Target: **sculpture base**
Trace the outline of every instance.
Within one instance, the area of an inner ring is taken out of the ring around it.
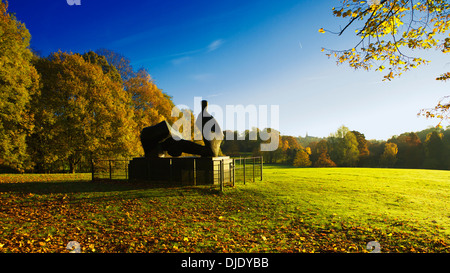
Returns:
[[[193,185],[206,185],[219,184],[221,178],[225,182],[231,182],[233,177],[233,159],[226,157],[176,157],[154,158],[149,159],[142,157],[135,158],[128,164],[129,176],[129,180],[135,180],[146,181],[154,183],[173,185],[180,185],[184,186]],[[223,168],[220,166],[223,161]]]

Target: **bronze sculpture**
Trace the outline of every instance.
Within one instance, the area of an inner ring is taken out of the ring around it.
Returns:
[[[202,111],[199,115],[196,122],[197,127],[201,130],[202,136],[205,146],[183,139],[179,133],[173,130],[171,126],[165,121],[163,121],[155,125],[142,129],[140,137],[146,158],[153,158],[162,157],[166,151],[171,157],[179,157],[182,153],[186,153],[195,155],[199,155],[203,157],[215,157],[219,156],[220,146],[223,138],[223,134],[217,121],[207,112],[207,100],[202,100]]]

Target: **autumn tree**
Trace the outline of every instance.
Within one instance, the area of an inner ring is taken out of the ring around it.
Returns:
[[[417,136],[418,136],[422,143],[425,143],[427,138],[429,135],[431,133],[436,131],[438,133],[444,133],[444,130],[442,128],[430,126],[426,129],[416,132]]]
[[[365,137],[365,135],[357,131],[351,131],[355,136],[357,140],[358,144],[358,148],[360,156],[367,156],[371,153],[370,152],[368,148],[368,143]]]
[[[149,73],[144,69],[140,69],[135,76],[129,79],[124,83],[125,89],[131,96],[134,113],[134,119],[136,124],[135,131],[135,135],[139,136],[141,130],[145,127],[151,126],[165,120],[171,124],[177,119],[171,115],[174,104],[171,97],[164,93],[156,85],[153,81]]]
[[[131,95],[135,112],[135,119],[143,125],[149,126],[153,125],[163,120],[167,120],[170,124],[174,122],[175,118],[171,116],[172,110],[174,106],[171,97],[164,93],[156,85],[153,81],[149,73],[144,69],[140,69],[136,74],[137,75],[125,82],[126,89]]]
[[[280,133],[278,136],[279,140],[278,141],[278,148],[274,151],[272,151],[264,152],[263,155],[267,160],[268,163],[285,163],[286,161],[286,154],[289,147],[288,141],[285,138],[283,141],[283,138]]]
[[[321,153],[319,156],[318,160],[314,163],[314,167],[336,167],[336,166],[335,162],[332,161],[330,157],[327,153]]]
[[[335,162],[332,161],[328,153],[328,145],[327,140],[324,139],[317,143],[317,144],[314,150],[316,151],[315,153],[318,154],[317,159],[314,163],[314,167],[334,167],[336,166]],[[313,150],[312,153],[314,153],[315,152]]]
[[[424,164],[424,168],[447,169],[446,163],[447,159],[445,157],[447,153],[446,151],[446,147],[443,141],[443,134],[436,131],[432,131],[434,132],[428,134],[425,143],[426,158]]]
[[[292,165],[298,151],[299,150],[304,148],[298,143],[298,142],[296,138],[292,136],[281,136],[281,142],[279,146],[281,158],[281,163]]]
[[[341,126],[336,133],[331,135],[328,139],[331,147],[330,155],[332,160],[339,166],[356,166],[358,162],[359,158],[359,154],[357,138],[347,127]]]
[[[450,26],[450,6],[446,0],[373,0],[369,1],[351,0],[341,0],[338,7],[333,8],[333,15],[337,17],[348,18],[348,23],[338,31],[319,29],[321,33],[329,32],[334,34],[341,35],[345,32],[354,31],[355,35],[361,39],[348,48],[343,50],[322,49],[328,56],[336,59],[338,64],[346,63],[356,69],[383,71],[388,70],[383,80],[390,80],[401,75],[405,72],[422,65],[429,63],[429,61],[412,53],[417,49],[436,49],[444,53],[450,52],[450,37],[446,36]],[[427,117],[434,117],[443,120],[449,118],[450,96],[440,100],[436,107],[422,110],[421,114]],[[437,80],[450,80],[450,72],[445,72],[441,75],[437,76]]]
[[[281,158],[282,160],[284,152],[288,149],[283,145],[286,144],[287,146],[287,142],[283,144],[281,133],[278,131],[272,128],[266,128],[265,131],[266,132],[271,135],[271,138],[260,142],[263,144],[267,144],[271,142],[272,142],[272,137],[278,137],[278,145],[277,149],[274,150],[276,151],[263,151],[262,154],[264,158],[267,163],[278,163]]]
[[[312,163],[309,157],[310,153],[305,149],[299,149],[296,154],[293,162],[293,166],[298,167],[309,167],[313,164]]]
[[[285,145],[286,150],[287,149],[300,149],[301,147],[301,145],[299,144],[297,139],[292,136],[282,136],[282,141],[288,144]]]
[[[448,126],[446,130],[443,133],[443,141],[446,148],[446,153],[444,157],[446,158],[446,162],[444,163],[446,167],[446,169],[450,170],[450,126]]]
[[[342,160],[341,162],[343,166],[355,167],[357,164],[359,160],[359,155],[360,153],[358,149],[358,144],[356,136],[352,132],[348,132],[344,137],[343,142],[343,155]]]
[[[112,80],[116,82],[122,83],[122,79],[120,74],[116,67],[108,62],[105,56],[101,55],[98,54],[92,51],[88,51],[82,55],[84,60],[89,63],[94,64],[101,67],[104,75],[107,75]]]
[[[260,148],[261,140],[259,137],[259,129],[255,127],[252,127],[251,130],[246,130],[241,134],[237,135],[237,140],[239,141],[240,145],[240,151],[244,153],[250,153],[255,156],[261,155],[260,154]]]
[[[36,61],[35,66],[41,77],[42,86],[40,96],[32,103],[36,128],[34,134],[29,138],[30,150],[38,169],[45,170],[46,166],[57,161],[67,162],[71,172],[75,172],[75,167],[82,157],[117,157],[133,154],[138,140],[132,131],[135,127],[133,116],[132,103],[130,94],[123,90],[121,82],[112,79],[102,66],[88,60],[77,54],[58,52]]]
[[[26,147],[26,136],[32,132],[33,126],[33,118],[29,108],[29,102],[36,93],[38,88],[38,75],[31,63],[33,55],[29,48],[31,36],[25,25],[17,20],[14,15],[8,12],[8,2],[0,2],[0,165],[5,165],[21,171],[26,167],[27,156]]]
[[[221,146],[221,150],[222,150],[224,154],[231,156],[239,156],[241,151],[240,147],[239,145],[241,141],[238,140],[239,132],[237,131],[227,132],[229,131],[224,131],[224,139]]]
[[[324,140],[319,141],[317,145],[316,144],[316,149],[318,154],[327,153],[328,153],[328,141],[326,139],[322,139]]]
[[[374,167],[379,167],[380,165],[380,158],[384,151],[386,141],[382,141],[372,140],[368,142],[368,146],[370,153],[368,157],[366,162],[367,166]]]
[[[119,53],[108,49],[102,48],[95,51],[95,53],[99,55],[104,56],[108,63],[109,64],[115,67],[124,82],[128,80],[136,75],[129,59],[123,55]]]
[[[396,144],[391,142],[387,142],[385,145],[384,151],[380,158],[380,165],[384,167],[393,167],[395,164],[397,160],[397,158],[398,148]]]
[[[122,54],[108,49],[97,49],[95,53],[103,57],[106,62],[106,66],[104,61],[98,62],[102,67],[112,71],[113,79],[117,77],[122,79],[124,89],[131,94],[134,110],[134,117],[136,124],[136,128],[134,129],[135,135],[139,136],[141,130],[145,127],[154,125],[164,120],[168,121],[171,126],[178,117],[172,117],[172,110],[178,111],[182,109],[174,109],[174,105],[172,97],[162,91],[155,83],[146,69],[142,68],[135,72],[130,60]],[[195,120],[191,116],[192,125]],[[115,69],[109,69],[110,65]],[[140,150],[139,154],[143,153]]]
[[[391,138],[389,141],[397,144],[398,148],[398,160],[396,164],[398,167],[409,168],[420,168],[422,165],[425,157],[424,148],[422,143],[418,135],[413,132],[406,133],[399,135],[401,136]]]
[[[319,142],[317,141],[311,141],[307,146],[307,148],[309,148],[311,152],[310,156],[310,160],[312,161],[313,165],[314,163],[318,158],[319,154],[318,153],[317,146]]]

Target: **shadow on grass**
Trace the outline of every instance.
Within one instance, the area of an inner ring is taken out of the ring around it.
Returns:
[[[161,183],[156,184],[141,182],[131,182],[124,180],[111,181],[107,180],[102,180],[100,181],[63,181],[41,182],[2,183],[0,183],[0,192],[18,193],[27,194],[39,194],[43,195],[48,194],[66,194],[89,193],[108,193],[134,191],[140,191],[149,190],[150,196],[152,191],[157,195],[172,196],[187,195],[193,192],[200,195],[215,194],[220,193],[217,189],[211,186],[187,186],[173,185]]]

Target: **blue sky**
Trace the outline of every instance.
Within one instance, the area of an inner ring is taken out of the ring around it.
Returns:
[[[121,53],[129,58],[135,68],[146,67],[160,89],[174,97],[175,104],[184,104],[194,109],[194,97],[201,97],[225,109],[225,105],[279,105],[280,115],[279,127],[282,134],[297,136],[302,135],[327,136],[342,125],[364,133],[368,139],[386,139],[404,132],[421,130],[436,125],[439,121],[416,116],[420,109],[433,107],[441,97],[449,94],[448,83],[436,82],[435,77],[450,70],[446,55],[433,52],[416,54],[429,56],[431,64],[408,73],[390,82],[382,82],[383,73],[375,72],[356,71],[346,66],[336,66],[335,60],[326,57],[320,48],[346,49],[352,47],[357,39],[350,34],[339,37],[329,33],[319,34],[318,28],[337,30],[346,25],[346,20],[334,18],[330,9],[340,1],[246,0],[207,1],[199,0],[182,1],[174,0],[151,1],[81,0],[81,6],[69,6],[65,0],[46,0],[40,1],[10,0],[10,11],[15,13],[18,19],[26,24],[32,36],[32,47],[41,51],[43,55],[59,50],[77,52],[107,48]]]

